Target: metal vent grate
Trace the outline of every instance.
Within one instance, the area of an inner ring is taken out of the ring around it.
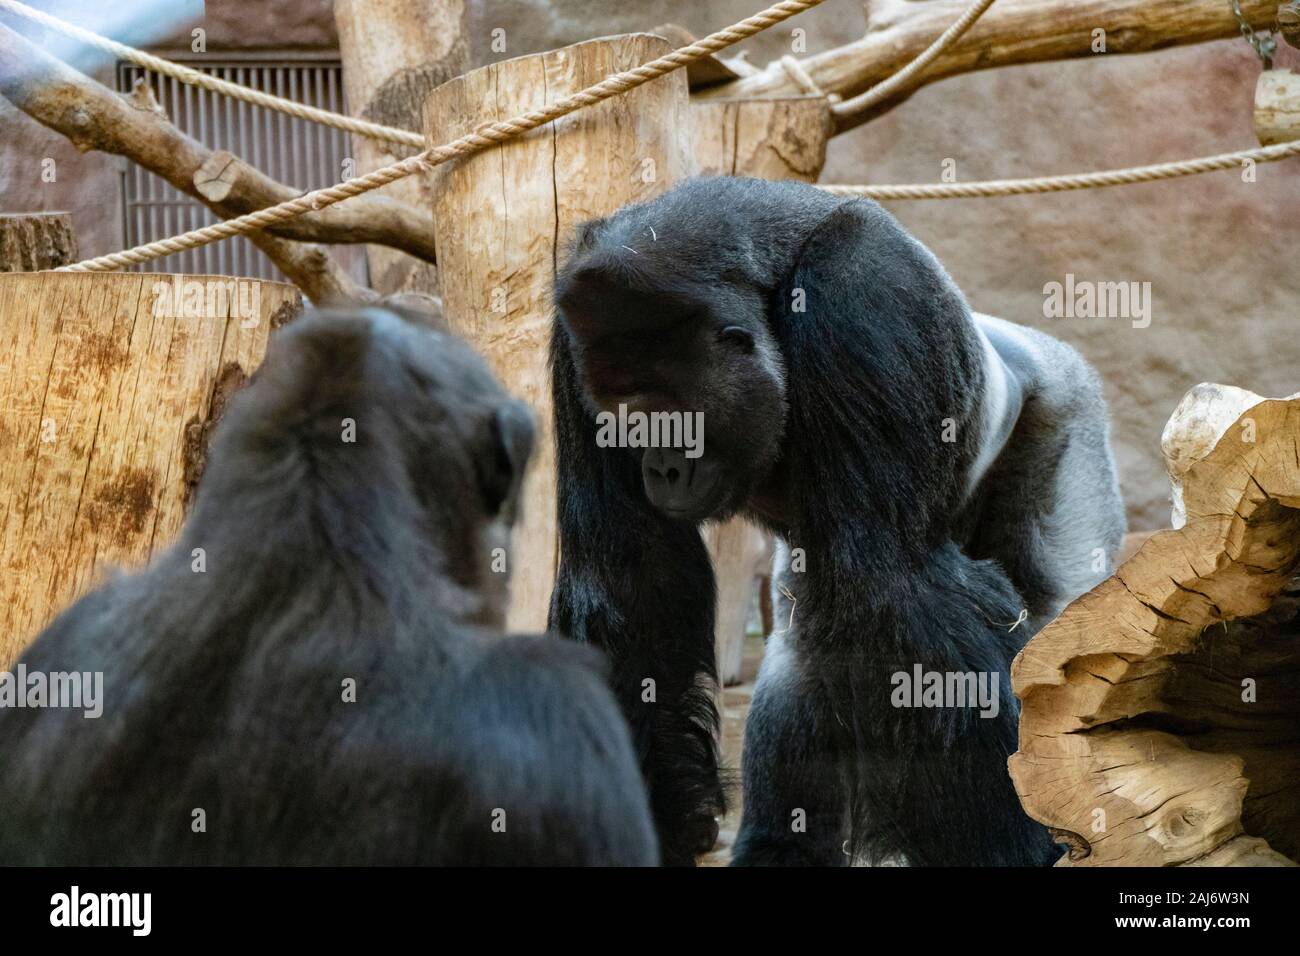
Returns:
[[[231,152],[278,181],[304,191],[332,185],[344,178],[344,160],[351,155],[348,133],[232,99],[126,63],[118,63],[117,80],[120,92],[130,92],[140,77],[150,82],[154,95],[174,125],[209,148]],[[125,246],[132,247],[217,222],[210,210],[154,174],[132,163],[123,172],[122,196]],[[203,72],[285,98],[342,113],[346,112],[342,84],[342,68],[339,62],[210,62],[206,60],[187,64]],[[243,236],[133,266],[136,271],[223,275],[277,279],[285,278],[266,256]],[[364,247],[333,247],[341,264],[362,283],[366,281]]]

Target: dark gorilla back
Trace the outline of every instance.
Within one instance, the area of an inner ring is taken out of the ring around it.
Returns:
[[[92,720],[71,709],[0,709],[0,863],[52,864],[654,864],[658,855],[637,762],[598,656],[563,640],[500,634],[505,575],[491,572],[494,548],[504,546],[534,432],[526,409],[505,395],[479,358],[456,339],[403,321],[386,309],[312,315],[279,333],[266,362],[223,420],[193,512],[178,544],[141,573],[113,580],[63,613],[22,657],[27,672],[103,672],[103,716]]]

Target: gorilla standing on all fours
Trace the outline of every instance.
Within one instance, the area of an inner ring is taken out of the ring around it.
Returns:
[[[1058,856],[1044,828],[1023,815],[1005,766],[1015,747],[1018,709],[1007,674],[1012,657],[1034,631],[1103,575],[1125,527],[1096,373],[1070,348],[1045,334],[972,313],[938,261],[875,203],[841,198],[802,184],[719,178],[691,181],[652,201],[585,225],[557,282],[552,362],[559,465],[562,562],[550,612],[552,628],[607,650],[642,759],[665,862],[687,863],[713,840],[722,799],[714,740],[713,578],[696,524],[742,512],[783,538],[795,559],[782,578],[793,608],[768,643],[744,740],[744,817],[733,859],[739,864],[834,864],[902,856],[914,864],[1042,864]],[[596,412],[702,412],[703,457],[675,450],[599,448]],[[896,687],[917,672],[997,680],[989,706],[897,707]]]
[[[29,672],[103,671],[103,716],[86,720],[81,710],[0,709],[0,864],[654,864],[655,837],[634,752],[597,655],[563,640],[500,634],[505,575],[491,572],[492,550],[505,542],[534,433],[528,412],[504,393],[475,354],[454,338],[406,322],[386,309],[369,308],[307,317],[276,334],[265,363],[220,424],[208,469],[180,543],[141,573],[115,580],[64,611],[21,659]]]

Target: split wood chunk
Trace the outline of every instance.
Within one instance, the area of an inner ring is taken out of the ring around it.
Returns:
[[[1115,574],[1073,603],[1025,647],[1012,666],[1013,687],[1022,701],[1020,748],[1008,765],[1028,814],[1053,828],[1070,853],[1061,865],[1290,865],[1300,857],[1300,527],[1300,398],[1265,400],[1231,387],[1201,385],[1184,397],[1162,440],[1172,475],[1180,482],[1185,525],[1153,535]]]
[[[63,212],[37,212],[25,214],[0,214],[0,272],[30,272],[52,269],[78,261],[78,247],[70,215]]]
[[[513,630],[543,630],[558,559],[555,462],[548,361],[554,276],[578,223],[610,213],[629,202],[651,199],[692,172],[687,76],[678,70],[620,96],[579,111],[487,151],[441,165],[432,172],[433,214],[442,295],[447,323],[481,352],[506,388],[531,405],[539,431],[522,496],[528,505],[514,531],[511,549],[512,588],[508,627]],[[445,143],[468,133],[485,121],[506,120],[670,52],[669,41],[647,33],[604,38],[492,64],[451,80],[434,91],[424,105],[424,131],[430,143]]]
[[[269,332],[301,310],[299,290],[284,283],[242,279],[243,297],[219,294],[236,281],[225,277],[146,274],[48,273],[0,275],[0,669],[6,669],[56,613],[97,584],[105,569],[138,566],[176,537],[206,452],[206,439],[214,409],[263,358]],[[182,291],[203,290],[204,304],[193,309],[170,302],[179,280]],[[169,301],[159,302],[163,286]]]

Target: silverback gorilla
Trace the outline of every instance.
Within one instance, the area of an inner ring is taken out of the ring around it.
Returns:
[[[81,711],[0,708],[0,862],[66,864],[654,864],[657,848],[643,783],[623,719],[606,685],[599,656],[564,640],[500,634],[503,580],[490,569],[494,544],[503,544],[534,435],[529,413],[502,391],[479,358],[463,343],[377,307],[305,317],[276,334],[265,363],[223,418],[192,515],[178,544],[141,573],[117,579],[64,611],[21,659],[28,672],[103,672],[103,717],[87,720]]]
[[[1023,815],[1005,766],[1016,746],[1018,708],[1007,678],[1011,660],[1028,636],[1103,575],[1125,527],[1096,374],[1073,349],[1044,334],[973,313],[936,258],[872,202],[840,198],[802,184],[712,177],[689,182],[654,200],[583,225],[558,280],[552,354],[562,560],[551,606],[551,627],[611,655],[617,697],[630,718],[666,863],[687,864],[713,841],[723,799],[714,740],[713,577],[696,525],[741,513],[774,531],[791,557],[781,579],[790,610],[768,642],[743,745],[744,814],[733,858],[736,864],[833,864],[903,858],[915,865],[1044,864],[1057,855],[1045,829]],[[595,415],[620,408],[623,414],[703,413],[703,453],[600,446]],[[992,687],[992,699],[980,703],[903,689],[918,674],[933,688]]]

